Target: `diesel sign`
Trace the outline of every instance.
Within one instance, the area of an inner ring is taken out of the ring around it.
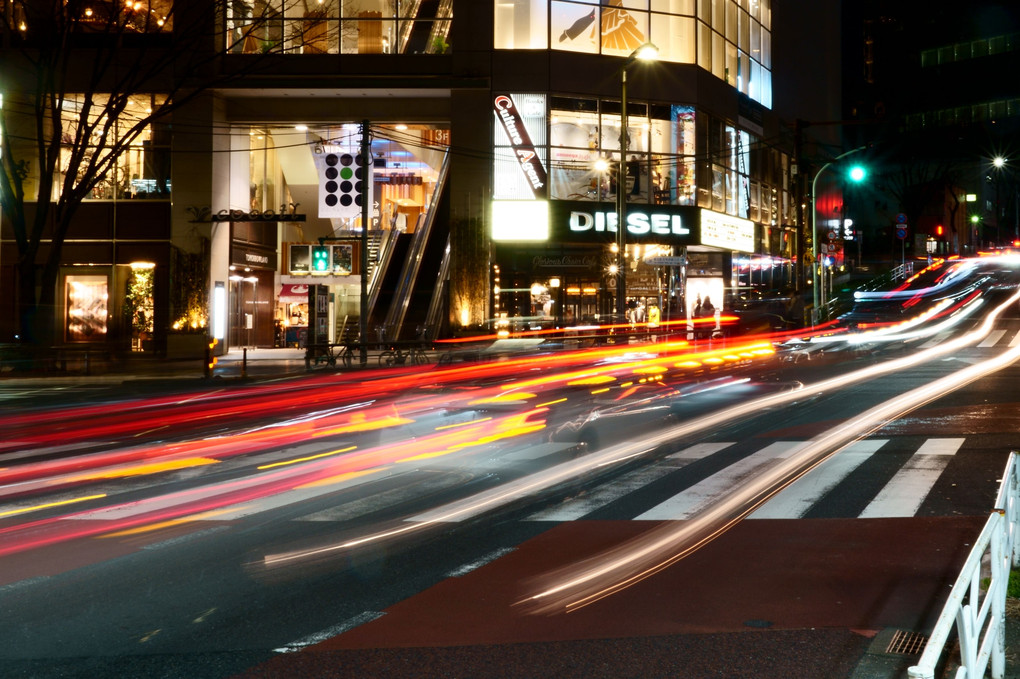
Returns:
[[[678,214],[647,213],[634,210],[627,213],[627,231],[629,235],[643,235],[647,234],[689,236],[691,232],[684,224],[683,216]],[[616,233],[618,224],[618,215],[614,212],[593,212],[571,211],[569,218],[569,231],[574,232],[594,231]]]
[[[627,242],[637,244],[654,244],[681,247],[700,244],[701,228],[701,209],[693,206],[656,205],[635,203],[627,206],[626,224]],[[584,201],[549,201],[549,212],[550,240],[554,242],[580,244],[610,244],[616,240],[618,219],[617,213],[610,204]]]

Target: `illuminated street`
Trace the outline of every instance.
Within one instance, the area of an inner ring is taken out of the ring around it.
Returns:
[[[736,677],[847,676],[882,629],[930,627],[971,540],[992,507],[1015,429],[1020,329],[1016,261],[1005,259],[944,261],[895,290],[859,298],[855,321],[792,334],[697,341],[642,333],[632,341],[534,351],[496,360],[411,368],[317,372],[208,390],[121,398],[113,386],[86,404],[75,399],[0,415],[0,585],[3,676],[384,676],[436,676],[479,654],[519,664],[521,676],[540,676],[553,662],[548,643],[570,644],[571,662],[554,671],[555,676],[619,676],[626,666],[662,674],[665,660],[704,668],[709,652]],[[612,645],[616,659],[594,671],[592,640]],[[798,647],[787,659],[755,667],[753,656]],[[428,657],[420,669],[395,669]]]

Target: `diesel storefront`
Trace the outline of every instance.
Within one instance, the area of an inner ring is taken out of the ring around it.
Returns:
[[[627,216],[625,289],[628,320],[644,320],[652,309],[662,319],[689,316],[705,297],[715,309],[724,309],[741,287],[773,287],[788,277],[795,242],[783,155],[760,143],[757,136],[690,105],[629,101],[625,130],[620,102],[599,98],[565,97],[534,93],[492,93],[494,161],[493,165],[491,231],[494,247],[492,308],[496,317],[523,317],[544,325],[605,321],[616,315],[617,259],[616,225],[622,201]]]
[[[616,305],[617,213],[611,204],[556,200],[536,203],[547,208],[544,215],[527,201],[497,201],[493,203],[494,277],[495,281],[493,305],[496,317],[528,319],[529,326],[565,326],[613,321]],[[699,298],[713,298],[714,307],[723,308],[733,272],[733,252],[753,252],[754,223],[693,206],[628,206],[625,245],[627,307],[631,310],[627,320],[641,322],[653,315],[666,321],[690,317]],[[544,221],[548,229],[534,228]]]

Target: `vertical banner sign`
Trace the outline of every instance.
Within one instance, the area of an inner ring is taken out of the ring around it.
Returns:
[[[329,287],[325,285],[308,285],[308,293],[309,297],[308,304],[309,319],[308,324],[308,343],[313,344],[325,344],[329,342],[328,322],[329,300]]]
[[[362,215],[362,206],[366,201],[371,204],[371,173],[372,163],[364,158],[358,145],[344,146],[325,144],[317,148],[314,155],[319,182],[319,218],[356,218]],[[352,140],[356,144],[360,144],[360,136]]]
[[[547,175],[517,108],[509,95],[497,95],[494,100],[494,112],[507,136],[515,155],[536,199],[545,199],[547,195]]]

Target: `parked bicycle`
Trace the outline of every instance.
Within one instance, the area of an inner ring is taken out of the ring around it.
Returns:
[[[413,347],[396,347],[383,351],[380,355],[378,360],[381,367],[389,367],[395,365],[425,365],[431,362],[429,357],[425,350],[419,346]]]

